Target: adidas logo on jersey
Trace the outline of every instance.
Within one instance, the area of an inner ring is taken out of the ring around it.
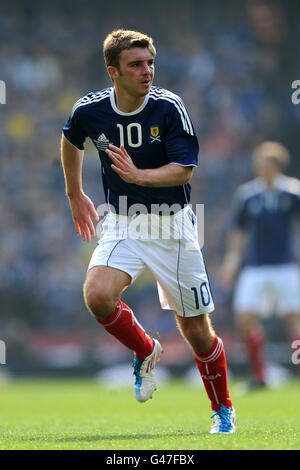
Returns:
[[[109,142],[109,141],[103,132],[97,139],[98,140],[94,140],[96,146],[98,150],[100,150],[104,151],[108,148]]]

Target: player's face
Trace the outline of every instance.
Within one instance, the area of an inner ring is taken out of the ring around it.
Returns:
[[[258,176],[267,180],[273,178],[279,171],[278,165],[277,164],[274,160],[274,159],[266,157],[262,157],[255,160],[255,169]]]
[[[116,69],[116,73],[114,77],[114,83],[120,89],[122,89],[132,96],[138,98],[146,95],[149,91],[153,81],[154,75],[154,58],[148,48],[143,48],[135,47],[130,49],[121,51],[119,60],[119,69]]]

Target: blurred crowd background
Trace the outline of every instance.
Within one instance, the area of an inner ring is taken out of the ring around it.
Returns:
[[[112,1],[108,3],[101,0],[29,1],[5,0],[0,3],[0,79],[6,82],[6,105],[0,105],[0,199],[1,206],[0,263],[0,337],[7,345],[7,369],[17,375],[36,372],[91,373],[108,364],[127,362],[132,356],[105,333],[87,311],[83,303],[82,286],[88,262],[97,240],[87,244],[75,235],[65,191],[60,156],[60,142],[61,130],[76,100],[90,91],[96,91],[111,85],[102,59],[102,43],[107,33],[120,27],[140,30],[153,36],[157,50],[155,85],[168,88],[182,97],[192,117],[200,142],[199,165],[192,179],[192,203],[205,203],[205,241],[203,250],[216,304],[212,322],[227,346],[229,366],[234,370],[244,365],[231,310],[231,292],[223,292],[218,283],[218,268],[222,259],[231,198],[237,186],[252,177],[251,152],[254,146],[264,140],[277,140],[285,144],[291,153],[292,161],[287,173],[300,177],[299,139],[300,107],[291,103],[292,82],[300,77],[300,56],[297,48],[300,38],[300,14],[297,2],[231,1],[154,0],[150,2]],[[144,326],[154,335],[159,335],[165,347],[164,364],[171,368],[186,367],[192,359],[188,348],[178,334],[172,313],[160,309],[155,283],[147,271],[123,296]],[[97,206],[103,202],[99,160],[93,146],[87,143],[84,165],[84,189]],[[272,321],[269,332],[278,343],[277,353],[280,361],[279,346],[285,339],[280,326],[276,330]]]

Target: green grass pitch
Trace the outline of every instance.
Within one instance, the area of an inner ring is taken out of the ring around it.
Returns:
[[[94,381],[82,380],[58,381],[16,381],[0,386],[1,401],[0,442],[0,449],[24,449],[28,450],[63,449],[86,450],[90,449],[109,450],[192,450],[230,449],[235,450],[300,449],[300,409],[299,405],[300,385],[299,381],[293,381],[279,388],[253,392],[243,396],[236,395],[232,383],[232,396],[237,413],[237,433],[232,435],[209,435],[211,410],[204,389],[186,384],[180,381],[163,385],[154,394],[153,399],[143,404],[136,402],[131,389],[111,389],[100,386]]]

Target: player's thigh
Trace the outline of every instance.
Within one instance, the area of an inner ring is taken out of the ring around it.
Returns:
[[[293,338],[300,338],[300,312],[291,312],[287,314],[286,314],[283,319],[288,337]]]
[[[89,310],[95,315],[100,318],[106,318],[109,314],[113,312],[122,293],[136,278],[140,274],[144,268],[144,264],[136,254],[128,239],[122,239],[114,238],[112,230],[103,235],[93,253],[88,268],[87,276],[84,286],[84,296],[85,302]]]
[[[258,316],[255,312],[243,311],[239,311],[241,312],[236,312],[235,321],[235,323],[238,329],[243,336],[246,336],[260,329],[261,327],[261,320],[259,314]]]

